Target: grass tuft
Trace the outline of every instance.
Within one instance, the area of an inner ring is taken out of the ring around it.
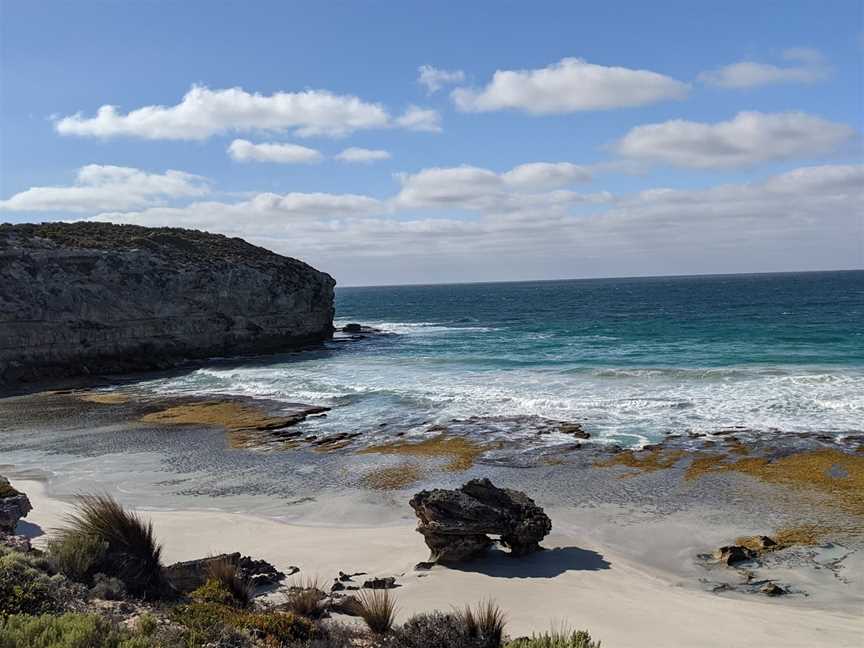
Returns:
[[[249,606],[254,593],[254,586],[249,577],[242,573],[237,564],[223,557],[210,562],[208,566],[208,582],[212,580],[219,584],[225,591],[229,593],[235,604],[241,607]]]
[[[127,511],[111,496],[82,496],[75,512],[66,517],[67,526],[58,532],[54,541],[62,546],[71,543],[80,548],[89,546],[94,548],[90,569],[121,579],[131,594],[152,598],[166,594],[166,585],[161,564],[161,547],[156,541],[151,523],[143,521],[137,514]],[[104,547],[104,553],[97,555],[95,547]],[[78,558],[82,563],[86,562],[86,555]]]
[[[288,590],[285,594],[285,600],[284,607],[293,613],[309,619],[317,619],[323,615],[324,609],[322,602],[326,595],[320,587],[317,577],[311,577],[306,579],[300,578],[291,582]]]
[[[456,617],[463,624],[467,636],[476,640],[481,648],[498,648],[501,644],[506,623],[506,615],[494,601],[490,599],[481,602],[473,609],[469,604],[460,610],[456,610]]]
[[[540,635],[534,635],[530,638],[520,638],[506,644],[505,648],[601,648],[601,642],[593,640],[587,631],[554,630]]]
[[[395,598],[390,595],[390,591],[386,589],[374,589],[370,590],[361,590],[357,597],[359,615],[365,622],[370,631],[378,635],[388,634],[394,625],[397,610]]]

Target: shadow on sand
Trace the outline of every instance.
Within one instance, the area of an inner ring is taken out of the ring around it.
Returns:
[[[45,535],[45,532],[42,527],[37,524],[25,521],[26,520],[19,520],[15,530],[16,534],[32,539]]]
[[[463,564],[448,566],[453,570],[481,573],[492,577],[513,578],[551,578],[569,571],[590,571],[607,570],[611,568],[611,563],[605,560],[602,555],[594,551],[577,547],[557,547],[518,558],[511,557],[508,552],[498,549],[492,549],[487,556]]]

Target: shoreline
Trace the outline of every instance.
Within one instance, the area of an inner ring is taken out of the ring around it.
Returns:
[[[595,534],[572,532],[581,522],[577,511],[567,520],[562,510],[550,509],[554,529],[544,542],[547,551],[517,561],[497,554],[458,569],[437,566],[428,572],[413,572],[413,565],[427,558],[427,550],[412,523],[383,526],[328,527],[291,524],[256,515],[196,510],[137,510],[153,522],[158,539],[163,543],[165,564],[217,553],[237,551],[270,561],[282,570],[293,564],[301,568],[300,577],[318,576],[325,585],[339,570],[368,572],[370,576],[397,576],[400,620],[413,613],[437,608],[444,610],[492,597],[508,612],[508,632],[514,637],[564,624],[587,629],[611,648],[637,645],[720,648],[756,645],[810,648],[821,645],[836,647],[857,646],[864,631],[864,620],[851,609],[848,613],[817,608],[809,600],[771,600],[744,595],[720,596],[682,585],[657,565],[641,564]],[[12,482],[29,496],[35,508],[23,522],[32,534],[58,527],[72,503],[50,495],[50,480],[16,479]],[[45,535],[34,538],[36,547],[45,541]],[[669,519],[659,523],[669,527]]]

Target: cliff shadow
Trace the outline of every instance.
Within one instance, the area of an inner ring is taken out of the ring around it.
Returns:
[[[45,535],[44,529],[39,525],[22,519],[18,521],[15,531],[16,535],[24,536],[31,540]]]
[[[464,564],[448,565],[449,568],[460,571],[481,573],[492,577],[509,578],[553,578],[569,571],[595,571],[611,569],[611,563],[604,559],[603,555],[592,550],[572,546],[551,548],[522,557],[514,558],[508,552],[494,548],[485,556]]]

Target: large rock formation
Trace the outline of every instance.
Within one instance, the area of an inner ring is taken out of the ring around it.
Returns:
[[[6,477],[0,476],[0,535],[9,534],[14,534],[19,520],[24,517],[32,510],[32,506],[27,496],[13,488]]]
[[[279,255],[236,238],[189,230],[91,223],[0,225],[0,384],[51,377],[140,370],[173,366],[189,359],[284,350],[327,338],[332,334],[334,279],[300,261]]]
[[[510,549],[511,555],[520,556],[540,549],[539,543],[551,530],[551,520],[533,500],[520,491],[497,488],[489,479],[474,479],[455,490],[437,489],[418,493],[409,501],[418,518],[417,531],[423,535],[431,553],[431,560],[444,563],[468,560],[482,554],[493,542],[487,534],[500,535],[500,543]]]

